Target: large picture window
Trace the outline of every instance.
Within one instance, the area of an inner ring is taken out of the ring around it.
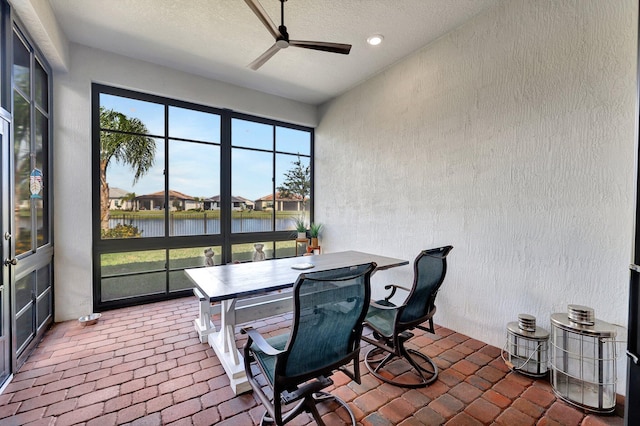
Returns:
[[[312,165],[313,129],[217,109],[95,84],[93,88],[94,232],[94,305],[96,310],[184,295],[193,287],[182,272],[186,268],[252,260],[256,244],[261,244],[267,258],[295,256],[296,252],[293,232],[296,220],[312,221]]]

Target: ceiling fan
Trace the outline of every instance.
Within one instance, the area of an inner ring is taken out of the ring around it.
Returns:
[[[351,44],[312,41],[290,40],[284,21],[284,4],[286,0],[279,0],[281,3],[281,25],[277,28],[261,5],[257,0],[244,0],[275,39],[275,43],[261,55],[247,66],[254,70],[258,69],[280,50],[290,46],[316,50],[344,54],[349,54],[351,48]]]

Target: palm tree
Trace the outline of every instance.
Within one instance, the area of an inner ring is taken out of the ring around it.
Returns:
[[[117,111],[100,107],[100,125],[101,129],[100,150],[100,168],[101,228],[106,231],[109,227],[109,187],[106,174],[109,163],[112,160],[122,164],[128,164],[134,173],[133,186],[153,166],[154,162],[156,145],[154,139],[148,136],[148,130],[142,121],[137,118],[131,118]]]

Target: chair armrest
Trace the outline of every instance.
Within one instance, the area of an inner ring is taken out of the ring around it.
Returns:
[[[271,356],[275,356],[283,352],[276,349],[271,346],[264,338],[259,332],[251,327],[244,327],[240,329],[242,334],[247,334],[249,338],[247,343],[247,347],[251,345],[252,342],[264,353]]]
[[[384,287],[385,290],[391,290],[391,293],[387,296],[385,298],[386,301],[389,301],[395,294],[398,289],[404,290],[409,294],[411,290],[403,286],[401,286],[394,284],[389,284]]]

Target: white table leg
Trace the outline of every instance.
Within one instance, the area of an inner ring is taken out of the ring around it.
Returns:
[[[209,334],[208,341],[213,348],[230,380],[230,385],[235,394],[239,394],[252,390],[244,370],[244,361],[236,346],[235,331],[236,320],[235,315],[236,299],[226,300],[221,302],[221,324],[220,331]]]
[[[215,326],[211,320],[211,304],[209,301],[198,289],[194,288],[193,290],[194,294],[199,300],[199,317],[194,320],[194,327],[197,333],[201,342],[203,343],[207,342],[208,335],[216,331]]]

